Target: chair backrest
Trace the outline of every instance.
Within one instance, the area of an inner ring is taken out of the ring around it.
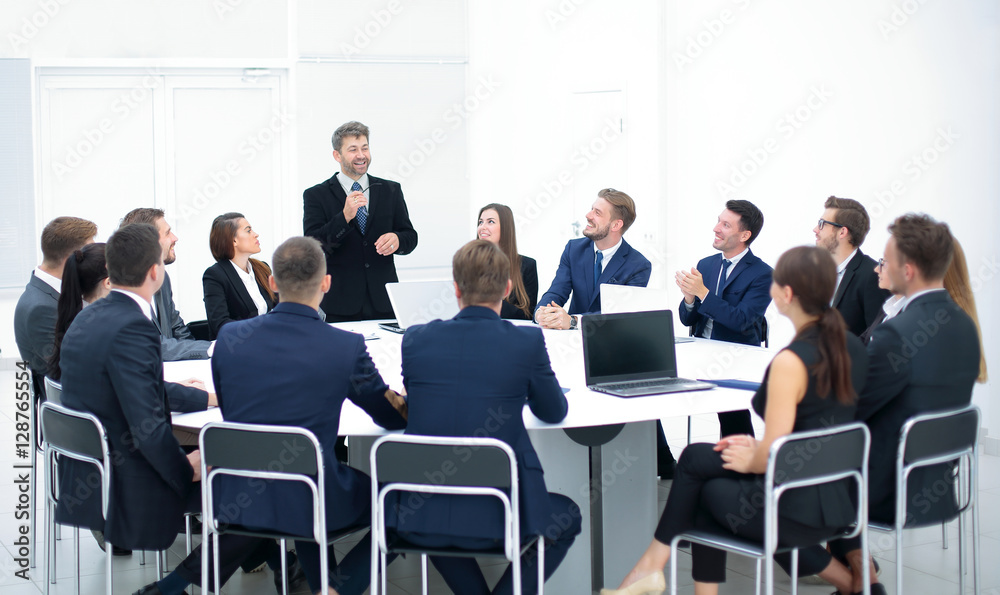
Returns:
[[[208,341],[212,340],[210,328],[209,324],[207,320],[199,320],[197,321],[192,321],[187,323],[187,327],[191,334],[193,339],[198,340],[203,340]]]
[[[980,424],[980,411],[975,405],[960,409],[920,415],[909,419],[902,428],[900,436],[900,455],[905,466],[919,466],[932,463],[941,459],[954,460],[966,454],[971,453],[978,443]]]
[[[59,453],[81,460],[92,459],[95,464],[102,464],[107,454],[106,432],[102,424],[96,417],[89,413],[74,411],[52,402],[42,403],[40,414],[40,420],[43,442],[47,445],[54,447]]]
[[[62,387],[60,382],[56,381],[46,375],[44,379],[45,393],[45,399],[51,402],[58,404],[62,404]]]
[[[307,429],[298,427],[250,424],[227,422],[212,422],[203,427],[199,439],[202,462],[207,466],[247,472],[277,472],[318,477],[322,472],[322,449],[315,435]]]
[[[498,440],[457,438],[438,443],[430,443],[420,440],[428,437],[400,436],[389,436],[379,442],[372,452],[373,461],[372,470],[377,469],[379,483],[401,483],[510,489],[516,468],[516,461],[512,470],[509,454],[495,442],[508,446]],[[485,444],[478,441],[489,440]]]
[[[821,430],[793,433],[778,439],[771,446],[768,464],[768,477],[775,487],[784,486],[788,488],[829,482],[838,480],[856,473],[866,473],[870,438],[869,431],[864,424],[857,422],[849,424],[836,426]]]

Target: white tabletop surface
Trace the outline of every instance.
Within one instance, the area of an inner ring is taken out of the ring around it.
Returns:
[[[553,369],[561,385],[568,390],[569,411],[564,421],[558,424],[548,424],[537,419],[526,407],[523,413],[526,428],[562,428],[596,426],[749,408],[750,391],[725,388],[624,399],[592,391],[586,388],[580,331],[543,330]],[[716,379],[734,379],[760,382],[767,365],[777,350],[702,339],[677,344],[678,374],[683,377],[711,380]],[[402,388],[400,357],[401,335],[379,329],[375,321],[351,323],[341,323],[334,326],[376,338],[366,341],[367,348],[385,382],[397,391]],[[362,410],[349,401],[345,401],[342,413],[340,431],[341,435],[372,436],[386,434]],[[164,375],[167,380],[175,381],[193,377],[203,380],[212,389],[210,360],[190,360],[164,363]],[[222,420],[218,409],[213,408],[208,411],[173,415],[173,422],[176,427],[196,430],[208,422]]]

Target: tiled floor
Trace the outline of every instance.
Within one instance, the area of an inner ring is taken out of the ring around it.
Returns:
[[[0,399],[0,559],[0,595],[37,595],[45,589],[41,581],[41,539],[35,545],[39,554],[38,567],[30,573],[32,580],[24,580],[15,574],[20,568],[16,561],[19,520],[14,517],[19,494],[13,464],[22,462],[16,457],[13,396],[13,372],[0,372],[0,383],[7,396]],[[958,594],[958,542],[957,523],[949,528],[949,549],[943,550],[940,527],[909,531],[904,538],[905,590],[907,595]],[[1000,546],[1000,457],[981,456],[980,488],[983,594],[1000,595]],[[57,583],[51,586],[52,594],[76,593],[76,576],[80,577],[81,594],[104,593],[104,555],[87,531],[81,537],[81,559],[78,573],[72,557],[74,538],[72,529],[64,528],[57,549]],[[116,593],[129,594],[155,579],[155,564],[152,555],[147,555],[147,565],[140,565],[138,554],[114,560],[114,588]],[[389,593],[404,595],[421,593],[419,559],[396,559],[389,571]],[[754,593],[754,566],[751,560],[730,555],[728,582],[720,588],[721,593]],[[223,589],[224,594],[271,595],[275,593],[270,571],[246,575],[239,572]],[[895,590],[895,553],[893,537],[873,534],[872,548],[883,569],[882,579],[891,593]],[[718,426],[714,416],[700,416],[692,419],[692,435],[694,441],[711,441],[717,434]],[[674,451],[678,453],[686,442],[686,422],[680,418],[663,422]],[[690,555],[681,551],[679,558],[681,593],[691,593]],[[184,554],[184,541],[182,535],[170,550],[168,566],[173,567]],[[502,563],[483,562],[488,581],[495,581],[505,569]],[[429,581],[431,593],[449,593],[439,575],[431,568]],[[832,587],[800,584],[799,591],[805,595],[831,593]],[[791,592],[788,578],[780,569],[775,572],[778,592]],[[664,505],[670,482],[661,482],[659,489],[660,507]],[[354,544],[347,543],[337,550],[341,555]],[[304,585],[294,593],[308,593]]]

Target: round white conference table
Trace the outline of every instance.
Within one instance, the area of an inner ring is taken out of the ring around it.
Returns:
[[[726,388],[622,399],[586,388],[580,331],[543,331],[553,370],[569,401],[568,416],[559,424],[542,423],[525,406],[522,417],[544,469],[547,489],[571,497],[581,509],[583,529],[557,572],[545,584],[552,593],[592,593],[606,584],[618,584],[650,542],[658,517],[658,494],[656,480],[655,432],[657,419],[745,409],[749,407],[751,391]],[[678,376],[709,380],[726,379],[759,382],[776,350],[702,339],[676,343]],[[400,351],[402,336],[379,328],[376,321],[334,324],[333,326],[364,335],[369,352],[386,384],[398,390],[402,388]],[[367,472],[369,448],[375,439],[390,432],[376,425],[360,408],[345,400],[341,417],[340,434],[355,438],[349,441],[351,465]],[[211,391],[212,381],[209,359],[165,363],[164,378],[174,381],[195,377],[204,381]],[[207,411],[172,415],[175,429],[196,432],[208,422],[221,420],[221,412],[214,408]]]

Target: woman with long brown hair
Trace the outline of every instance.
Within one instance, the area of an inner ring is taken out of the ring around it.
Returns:
[[[502,302],[501,318],[531,320],[537,303],[538,284],[536,260],[519,254],[518,255],[514,219],[511,209],[505,205],[492,203],[480,208],[477,224],[477,239],[482,239],[498,245],[511,262],[512,291]]]
[[[211,339],[215,340],[221,327],[231,321],[248,319],[269,312],[279,300],[267,283],[272,271],[267,264],[250,256],[261,252],[259,236],[241,213],[230,212],[219,216],[213,221],[210,234],[210,249],[217,262],[206,270],[203,276],[204,301]]]
[[[61,290],[58,305],[53,350],[49,360],[48,376],[57,381],[61,379],[60,357],[62,339],[72,323],[83,308],[110,293],[110,284],[106,264],[105,243],[91,243],[71,253],[66,262],[63,269]]]
[[[857,337],[848,333],[842,315],[830,305],[836,283],[836,267],[827,250],[802,246],[783,253],[774,269],[771,296],[779,312],[790,320],[797,331],[791,343],[774,357],[752,402],[753,409],[765,419],[765,435],[759,442],[750,436],[729,436],[714,444],[692,444],[682,451],[666,506],[654,534],[655,538],[617,590],[602,590],[602,595],[660,593],[666,588],[662,570],[672,554],[668,544],[677,535],[692,528],[718,532],[727,531],[746,539],[764,542],[764,507],[751,504],[764,502],[762,487],[770,447],[776,439],[794,433],[853,422],[858,391],[863,387],[868,366],[867,352]],[[809,546],[836,533],[855,519],[850,481],[793,490],[783,496],[778,521],[780,546]],[[718,583],[725,581],[726,552],[694,544],[692,550],[696,595],[718,594]],[[819,574],[846,594],[851,592],[852,572],[827,553],[822,559],[813,560],[809,569],[799,561],[800,575]],[[775,558],[788,571],[790,554],[777,554]]]
[[[952,261],[945,274],[944,281],[944,287],[955,302],[975,323],[980,345],[980,372],[977,378],[977,383],[985,383],[988,377],[986,366],[985,353],[983,349],[982,334],[978,318],[976,305],[964,251],[957,239],[953,237],[954,252]]]

